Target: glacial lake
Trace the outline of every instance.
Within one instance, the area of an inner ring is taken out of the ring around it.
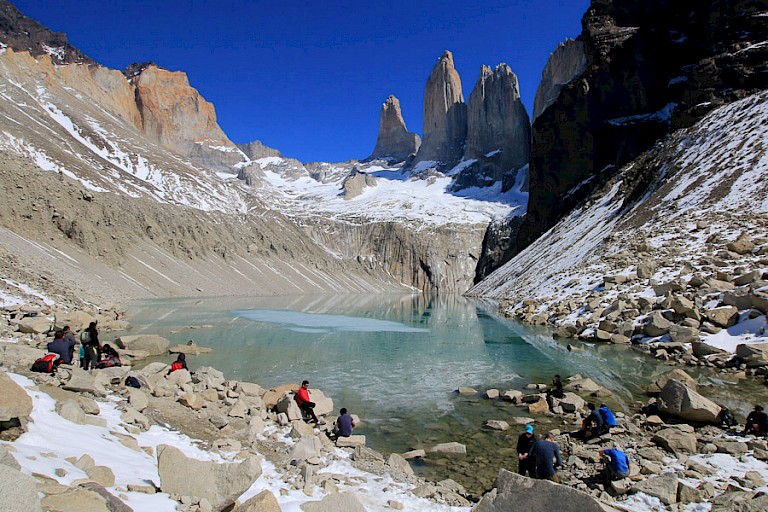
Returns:
[[[515,470],[514,446],[522,426],[501,433],[484,428],[485,420],[528,416],[526,409],[504,402],[484,399],[481,392],[490,388],[523,390],[528,383],[550,383],[554,374],[588,376],[611,391],[613,395],[604,399],[615,411],[636,412],[650,378],[672,369],[629,347],[575,343],[584,350],[568,352],[567,343],[553,340],[550,331],[532,329],[497,314],[495,304],[475,302],[459,296],[385,295],[359,295],[196,298],[146,300],[129,305],[130,334],[150,333],[165,336],[174,344],[195,340],[198,345],[214,349],[212,353],[188,358],[190,369],[210,365],[224,372],[228,379],[255,382],[266,388],[306,380],[333,399],[336,410],[343,406],[363,420],[355,432],[367,436],[368,446],[385,453],[402,452],[453,440],[467,445],[468,455],[460,460],[428,460],[415,468],[424,476],[435,479],[451,477],[477,493],[491,485],[500,466]],[[728,402],[735,385],[719,381],[713,373],[710,381],[722,390],[723,402],[736,410],[749,407],[746,402]],[[477,396],[458,396],[458,387],[474,387],[480,392]],[[539,425],[538,431],[546,430],[548,425]],[[161,358],[170,364],[173,357]]]

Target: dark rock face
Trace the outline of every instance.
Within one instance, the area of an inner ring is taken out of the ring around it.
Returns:
[[[482,66],[478,80],[469,98],[467,106],[467,137],[464,158],[478,160],[472,167],[461,172],[456,181],[456,188],[467,186],[482,186],[502,180],[509,171],[515,171],[528,163],[530,148],[530,123],[528,115],[521,101],[517,76],[511,70],[508,65],[501,63],[493,71],[487,66]]]
[[[28,51],[32,56],[50,55],[53,63],[58,64],[82,63],[93,64],[92,60],[74,47],[70,45],[65,34],[53,32],[36,21],[23,15],[13,3],[4,0],[0,0],[0,41],[15,51]]]
[[[538,87],[534,103],[533,119],[535,120],[544,110],[556,100],[562,88],[574,78],[583,74],[587,65],[583,41],[568,39],[559,45],[550,56],[542,74],[541,82]]]
[[[594,0],[582,20],[583,30],[581,36],[587,60],[585,73],[563,86],[556,100],[535,119],[532,132],[529,208],[517,238],[517,252],[525,247],[583,199],[614,170],[637,157],[673,130],[691,125],[712,109],[768,87],[768,45],[758,44],[768,39],[768,24],[760,14],[768,10],[767,0],[659,0],[639,2],[632,0]]]
[[[376,145],[369,159],[387,158],[393,162],[401,162],[417,152],[422,141],[417,133],[408,132],[402,114],[399,100],[394,95],[390,95],[382,106],[379,124],[379,130]]]
[[[427,161],[439,162],[438,169],[443,170],[453,167],[463,155],[467,131],[467,109],[463,99],[461,80],[455,68],[452,53],[446,49],[433,69],[425,88],[423,140],[415,159],[415,163]]]

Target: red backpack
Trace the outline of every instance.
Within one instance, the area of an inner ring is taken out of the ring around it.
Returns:
[[[176,361],[171,364],[171,372],[173,372],[177,370],[180,370],[184,368],[183,363]]]
[[[35,372],[48,373],[52,373],[54,370],[61,362],[58,354],[49,353],[44,356],[38,359],[33,363],[31,367],[31,371]]]

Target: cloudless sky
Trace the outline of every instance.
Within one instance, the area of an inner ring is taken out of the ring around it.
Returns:
[[[336,1],[160,0],[15,0],[21,12],[57,32],[65,32],[71,44],[104,66],[123,70],[129,63],[152,61],[167,69],[186,72],[191,85],[215,106],[220,126],[234,142],[245,143],[256,139],[302,161],[339,161],[365,158],[375,147],[381,105],[390,93],[399,98],[408,130],[422,133],[424,87],[431,71],[444,49],[452,50],[467,101],[482,66],[506,62],[518,76],[524,104],[531,116],[535,92],[548,57],[560,41],[578,36],[589,0],[511,0],[465,1],[404,0],[341,2]]]

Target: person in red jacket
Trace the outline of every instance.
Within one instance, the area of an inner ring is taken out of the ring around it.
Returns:
[[[305,379],[296,393],[295,399],[304,417],[309,416],[314,423],[321,424],[314,412],[315,403],[310,400],[309,391],[309,382]]]

